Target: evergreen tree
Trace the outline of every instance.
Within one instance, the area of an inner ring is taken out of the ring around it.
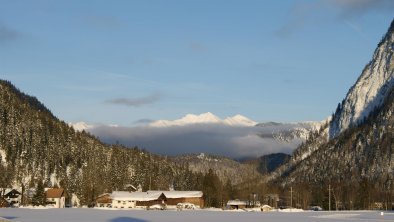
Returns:
[[[32,200],[33,207],[34,206],[38,206],[40,205],[45,206],[46,204],[46,196],[44,188],[44,186],[41,180],[39,180],[36,190],[36,192],[33,197]]]

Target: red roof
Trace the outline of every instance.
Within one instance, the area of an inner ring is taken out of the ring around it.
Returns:
[[[60,197],[64,196],[64,189],[62,188],[54,188],[52,189],[48,189],[46,193],[46,197],[49,198],[62,198]]]

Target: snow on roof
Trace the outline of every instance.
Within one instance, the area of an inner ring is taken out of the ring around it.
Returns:
[[[146,192],[135,192],[119,191],[115,191],[111,194],[111,198],[114,200],[122,200],[141,201],[150,201],[159,199],[159,197],[164,193],[159,191],[151,192],[152,191]]]
[[[4,195],[8,194],[11,190],[12,192],[12,188],[0,188],[0,192],[1,190],[0,194],[1,196],[1,192],[4,192]]]
[[[14,192],[13,191],[18,193],[21,194],[17,189],[11,188],[0,188],[0,197],[3,193],[5,196],[10,194],[10,192]]]
[[[203,196],[203,192],[201,191],[147,191],[150,192],[163,192],[167,199],[168,198],[198,198]]]
[[[235,205],[247,205],[246,201],[236,200],[229,200],[227,203],[228,206]]]
[[[137,190],[137,188],[131,184],[127,184],[123,187],[127,188],[131,188],[130,187],[135,190]]]
[[[111,194],[109,193],[104,193],[96,197],[98,198],[103,197],[107,195],[111,196]]]

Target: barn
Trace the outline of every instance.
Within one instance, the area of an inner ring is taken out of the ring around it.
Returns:
[[[96,206],[99,207],[107,207],[111,206],[112,202],[111,194],[107,193],[103,193],[105,194],[102,194],[96,198]]]
[[[64,208],[65,206],[65,192],[63,188],[51,188],[46,191],[46,200],[47,204],[51,205],[56,208]]]
[[[197,207],[203,208],[204,206],[203,192],[201,191],[147,191],[150,192],[161,192],[165,195],[166,199],[165,204],[170,207],[172,206],[176,207],[175,206],[180,203],[191,203],[195,205]]]

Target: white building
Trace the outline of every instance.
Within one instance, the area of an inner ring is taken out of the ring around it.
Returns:
[[[46,191],[46,201],[48,205],[51,205],[56,208],[64,208],[65,206],[65,192],[63,188],[51,188]]]
[[[164,203],[165,197],[163,193],[161,192],[137,192],[119,191],[115,191],[111,194],[112,204],[112,208],[128,208],[145,207],[150,206],[154,204],[160,203]]]

